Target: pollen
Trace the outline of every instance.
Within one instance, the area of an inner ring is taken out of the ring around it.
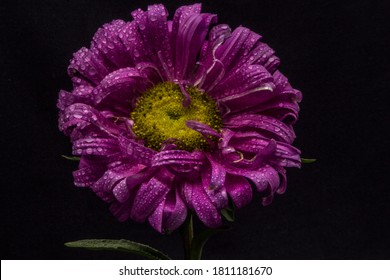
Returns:
[[[191,100],[189,106],[183,106],[184,96],[179,85],[171,82],[163,82],[151,88],[141,95],[137,101],[135,108],[129,117],[134,121],[133,131],[136,136],[144,140],[146,146],[155,150],[159,150],[165,141],[174,141],[178,148],[189,151],[197,150],[207,150],[209,146],[207,139],[198,132],[186,126],[186,121],[191,120],[197,121],[207,125],[219,132],[222,125],[221,117],[215,102],[206,94],[195,87],[191,86],[187,87],[186,90]],[[218,140],[210,136],[210,140],[214,141]]]

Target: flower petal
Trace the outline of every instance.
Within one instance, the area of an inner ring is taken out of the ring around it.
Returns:
[[[131,218],[136,221],[143,222],[150,214],[154,212],[157,207],[164,199],[167,194],[171,188],[171,184],[173,179],[173,175],[166,171],[162,169],[158,174],[149,180],[149,182],[141,184],[141,185],[134,200],[133,206],[131,210]]]
[[[179,192],[172,188],[165,198],[156,209],[149,217],[149,222],[158,232],[164,233],[172,231],[176,229],[182,225],[186,218],[187,214],[187,208],[180,196]]]
[[[249,183],[244,177],[227,174],[226,177],[225,187],[228,194],[231,198],[233,201],[234,205],[238,208],[240,208],[246,205],[251,202],[252,198],[252,189]]]
[[[89,86],[98,84],[104,76],[105,76],[109,73],[102,59],[87,48],[83,47],[80,50],[73,54],[73,59],[72,59],[68,68],[68,74],[72,79],[75,86],[84,85]]]
[[[110,72],[116,70],[120,68],[131,66],[133,65],[131,58],[128,54],[125,46],[122,42],[119,36],[121,29],[125,27],[125,22],[121,20],[115,20],[110,23],[104,24],[102,28],[99,28],[97,32],[94,34],[92,43],[91,44],[91,50],[95,55],[100,57],[106,67]]]
[[[135,100],[140,94],[146,90],[147,86],[147,77],[134,68],[122,68],[107,75],[93,91],[95,103],[101,109],[108,109],[115,112],[120,112],[127,117],[131,109],[135,104]]]
[[[87,155],[108,156],[119,152],[118,142],[116,139],[104,138],[85,138],[78,140],[73,143],[73,155]]]
[[[228,78],[224,78],[210,93],[211,96],[218,100],[224,102],[233,99],[233,103],[237,97],[244,96],[253,92],[261,91],[255,98],[250,99],[254,102],[258,103],[268,99],[274,95],[272,93],[275,87],[273,83],[273,78],[269,72],[261,65],[245,65],[239,68],[232,74]],[[247,104],[246,108],[249,107],[250,104]],[[264,92],[265,89],[269,92]]]
[[[191,193],[189,196],[187,193],[186,197],[187,201],[190,200],[190,205],[192,206],[200,220],[208,227],[213,228],[217,228],[222,224],[222,220],[219,212],[215,206],[212,203],[210,199],[206,193],[202,183],[199,179],[198,181],[189,181],[185,183],[186,187]]]
[[[206,92],[210,92],[219,81],[223,78],[225,71],[224,66],[222,62],[216,58],[216,51],[222,44],[231,34],[231,30],[228,25],[224,24],[220,24],[212,28],[208,36],[210,41],[205,44],[206,50],[201,53],[199,61],[199,67],[196,73],[193,81],[194,85],[205,90]]]
[[[225,127],[237,131],[243,131],[254,130],[264,136],[268,138],[273,138],[277,140],[291,144],[295,138],[295,133],[291,127],[276,119],[271,117],[259,115],[242,113],[244,114],[233,116],[225,120],[224,123]]]
[[[146,53],[159,68],[165,79],[172,80],[173,70],[173,63],[171,47],[169,35],[167,19],[168,13],[162,3],[157,5],[152,5],[148,6],[148,11],[144,12],[141,10],[134,11],[132,14],[138,25],[138,29],[143,41]]]
[[[209,29],[210,24],[215,23],[217,19],[216,15],[208,14],[199,14],[200,10],[200,5],[196,5],[190,6],[185,6],[178,9],[175,14],[172,26],[172,41],[175,70],[175,74],[174,79],[183,80],[190,76],[193,71],[197,58]]]
[[[170,165],[172,164],[183,165],[187,164],[188,165],[200,165],[203,163],[203,159],[204,159],[203,153],[196,151],[191,153],[183,150],[166,150],[155,154],[153,157],[151,162],[153,167],[158,166]]]
[[[211,155],[207,154],[209,162],[206,166],[202,172],[202,184],[204,189],[210,200],[217,209],[221,209],[227,207],[228,201],[226,190],[224,186],[226,174],[226,171],[223,166],[219,164],[213,160]]]
[[[138,143],[126,137],[121,135],[118,139],[119,145],[122,152],[128,157],[138,162],[147,166],[150,166],[153,156],[158,153],[157,152]]]
[[[59,94],[59,98],[57,103],[57,107],[62,110],[74,103],[82,103],[90,105],[93,105],[93,98],[92,94],[93,88],[94,87],[81,85],[77,87],[71,92],[69,92],[62,90],[61,90]]]

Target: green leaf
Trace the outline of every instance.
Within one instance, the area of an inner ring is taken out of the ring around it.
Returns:
[[[145,257],[149,259],[158,260],[166,260],[170,259],[168,256],[154,248],[147,245],[127,240],[122,239],[118,240],[108,239],[86,239],[70,242],[65,243],[65,246],[69,247],[78,248],[83,248],[93,250],[103,250],[120,251],[140,255]]]
[[[301,162],[305,164],[313,163],[317,160],[315,159],[311,159],[301,158]]]
[[[217,233],[226,231],[231,229],[233,227],[227,226],[226,226],[216,229],[207,229],[203,231],[192,239],[190,255],[190,259],[195,260],[200,260],[202,255],[203,249],[204,246],[210,237]]]
[[[232,200],[229,197],[229,205],[225,208],[221,210],[221,213],[224,218],[229,222],[234,222],[235,220],[235,206]]]
[[[73,161],[80,161],[80,157],[70,156],[62,155],[62,157],[68,160]]]

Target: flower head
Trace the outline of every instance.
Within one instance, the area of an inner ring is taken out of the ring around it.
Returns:
[[[300,152],[291,145],[295,137],[292,125],[297,121],[301,93],[293,88],[278,70],[279,60],[269,46],[261,41],[261,36],[244,27],[239,27],[232,31],[228,25],[217,23],[217,15],[201,13],[201,4],[177,8],[172,20],[168,20],[168,13],[163,5],[150,5],[147,11],[137,10],[132,13],[134,20],[129,22],[118,20],[106,24],[96,32],[89,48],[82,48],[75,53],[67,70],[74,84],[71,93],[61,89],[57,106],[60,110],[59,127],[73,142],[73,155],[81,157],[78,170],[73,173],[76,186],[91,188],[99,197],[110,203],[111,212],[121,221],[132,219],[139,222],[147,221],[159,232],[173,231],[185,221],[188,209],[192,210],[207,227],[221,226],[221,210],[228,207],[229,197],[238,209],[252,200],[252,188],[261,192],[263,205],[270,204],[275,193],[283,193],[286,188],[285,167],[300,167]]]

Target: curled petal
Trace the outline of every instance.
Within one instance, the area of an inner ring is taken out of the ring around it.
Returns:
[[[105,118],[102,113],[101,113],[94,108],[85,104],[77,103],[71,105],[64,110],[60,113],[59,122],[59,126],[60,130],[64,132],[64,134],[71,136],[72,140],[76,140],[87,135],[91,134],[91,132],[99,132],[107,136],[111,136],[116,137],[121,131],[120,127],[117,126]]]
[[[121,29],[125,26],[125,22],[121,20],[115,20],[110,23],[102,25],[104,26],[98,29],[93,38],[91,45],[91,51],[97,56],[101,57],[102,61],[104,61],[104,64],[109,71],[113,71],[120,68],[131,66],[133,65],[131,58],[128,54],[125,46],[122,42],[119,36]]]
[[[97,85],[101,80],[105,76],[109,73],[102,59],[91,51],[83,46],[80,50],[73,54],[73,58],[71,61],[67,71],[72,80],[76,86],[84,85],[86,86]]]
[[[135,68],[123,68],[113,72],[106,76],[97,87],[93,90],[95,104],[101,107],[110,109],[113,111],[123,112],[124,115],[128,115],[131,108],[131,105],[134,101],[147,87],[147,78]]]
[[[231,30],[228,25],[224,24],[220,24],[212,28],[209,34],[209,42],[204,46],[206,47],[205,51],[201,53],[199,64],[199,67],[195,75],[194,80],[194,85],[198,86],[203,89],[207,92],[210,92],[219,81],[223,78],[225,71],[224,66],[222,62],[216,58],[216,51],[222,44],[231,34]]]
[[[141,35],[145,47],[145,51],[150,58],[159,68],[165,79],[169,79],[172,80],[173,64],[171,45],[169,39],[169,35],[167,19],[168,13],[163,5],[159,4],[157,5],[152,5],[148,6],[148,11],[146,12],[139,10],[132,13],[133,16],[138,25],[138,31]]]
[[[252,199],[252,189],[249,183],[244,177],[227,174],[226,178],[225,187],[228,194],[231,198],[233,201],[234,205],[238,208],[240,208],[248,204]]]
[[[185,190],[186,200],[190,202],[190,208],[193,208],[201,221],[207,226],[211,228],[215,228],[219,227],[222,223],[221,215],[220,214],[216,207],[215,207],[206,193],[202,182],[200,180],[191,182],[191,181],[185,183]]]
[[[150,224],[159,232],[164,233],[172,231],[176,229],[182,225],[186,218],[187,214],[187,208],[180,196],[179,192],[172,188],[165,198],[148,218]]]
[[[210,200],[217,209],[221,209],[226,207],[228,203],[227,195],[226,190],[224,186],[226,174],[226,171],[224,167],[212,159],[212,155],[208,154],[208,159],[210,163],[206,166],[204,171],[202,173],[202,181],[203,187]]]
[[[57,107],[62,110],[74,103],[82,103],[90,105],[93,105],[93,97],[92,93],[94,87],[81,85],[77,87],[71,92],[69,92],[62,90],[61,90],[59,94],[59,98],[57,103]]]
[[[204,159],[203,153],[199,152],[195,152],[197,151],[191,153],[183,150],[168,150],[157,153],[152,159],[152,166],[160,166],[174,164],[185,164],[200,165],[203,163],[203,159]]]
[[[172,174],[162,169],[158,174],[150,179],[149,182],[141,184],[139,189],[134,200],[133,206],[131,210],[131,218],[136,221],[143,222],[148,216],[154,212],[157,207],[164,199],[164,198],[171,188],[171,185],[173,178]]]
[[[195,130],[200,133],[204,136],[206,137],[209,136],[220,137],[220,133],[219,133],[209,126],[203,123],[197,121],[189,120],[185,122],[187,126],[188,127],[194,130]]]
[[[271,117],[259,115],[251,114],[241,114],[228,118],[225,122],[225,127],[239,131],[252,130],[254,129],[264,136],[288,143],[292,143],[295,138],[295,133],[291,127],[276,119]]]
[[[85,138],[78,140],[73,143],[73,155],[91,155],[106,156],[118,153],[119,151],[118,143],[116,139],[105,138]]]
[[[135,160],[140,163],[145,165],[150,166],[151,164],[152,159],[157,152],[138,143],[126,137],[121,135],[118,139],[119,145],[122,152],[127,155],[130,159]]]
[[[202,46],[210,25],[216,21],[216,15],[208,14],[199,14],[200,10],[200,5],[195,5],[191,6],[187,6],[177,10],[173,20],[172,31],[172,43],[174,56],[175,70],[175,76],[173,77],[180,81],[191,74],[195,65],[197,56]]]

